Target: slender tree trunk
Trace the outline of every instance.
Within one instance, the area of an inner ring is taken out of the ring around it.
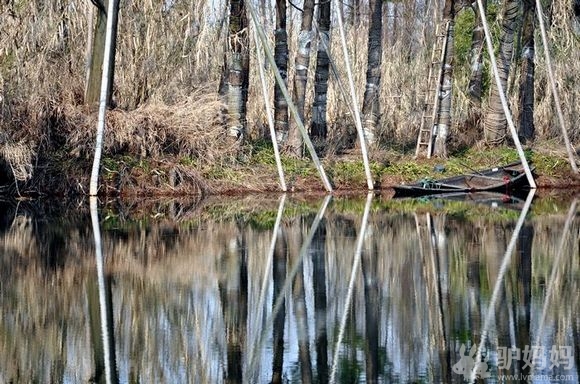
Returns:
[[[534,40],[534,36],[535,4],[535,0],[523,0],[522,50],[521,55],[522,62],[520,80],[519,101],[520,105],[519,112],[519,136],[524,143],[529,140],[533,140],[535,135],[534,116],[534,74],[535,66],[534,61],[535,57]]]
[[[362,108],[363,122],[364,124],[363,128],[364,136],[370,145],[374,145],[376,141],[376,128],[378,124],[380,111],[379,97],[380,93],[381,70],[382,58],[382,0],[370,0],[370,22],[368,36],[368,60],[366,78],[366,85]]]
[[[247,125],[246,118],[249,78],[249,49],[248,22],[244,0],[230,0],[229,46],[228,65],[228,106],[229,124],[228,135],[234,140],[241,144],[245,138]]]
[[[479,123],[481,120],[481,109],[483,86],[483,52],[485,44],[485,35],[482,22],[482,16],[479,11],[477,6],[475,6],[474,11],[476,15],[476,20],[472,35],[471,54],[471,73],[468,88],[468,93],[470,101],[469,120],[474,130],[479,130]],[[487,8],[487,1],[483,0],[483,4],[484,8]]]
[[[90,82],[92,59],[92,55],[94,43],[94,35],[93,31],[95,30],[95,12],[98,11],[90,2],[86,2],[86,6],[87,30],[88,30],[87,37],[85,53],[85,78],[84,99],[87,100],[88,91]]]
[[[327,96],[329,73],[329,57],[324,46],[330,48],[330,41],[329,39],[331,7],[330,1],[324,1],[319,4],[318,23],[320,35],[320,40],[318,44],[317,60],[315,72],[314,98],[312,116],[311,133],[314,143],[322,148],[327,136],[327,122],[326,118],[327,104]]]
[[[108,12],[107,7],[109,3],[102,0],[94,0],[93,3],[97,7],[96,12],[97,16],[92,41],[88,77],[85,95],[85,104],[99,103],[105,45],[107,13],[113,17],[113,30],[111,46],[111,53],[109,63],[108,93],[107,98],[107,105],[111,106],[112,102],[116,48],[117,31],[119,7],[119,0],[115,0],[112,12]]]
[[[507,92],[506,88],[513,54],[515,31],[517,27],[520,4],[520,0],[504,0],[504,6],[500,38],[500,45],[497,63],[502,86],[505,92]],[[485,140],[488,144],[497,145],[503,143],[506,137],[507,129],[507,120],[502,106],[498,88],[496,84],[492,83],[491,93],[488,107],[486,112],[484,130]]]
[[[296,105],[300,119],[304,122],[306,90],[310,57],[310,52],[312,37],[312,25],[314,6],[314,0],[305,0],[304,3],[300,33],[298,39],[298,50],[295,61],[294,89],[293,96],[293,100]],[[290,154],[300,157],[302,156],[302,138],[300,133],[296,124],[292,123],[290,126],[287,149]]]
[[[439,157],[447,158],[447,141],[448,133],[451,127],[451,113],[453,78],[454,38],[455,0],[446,0],[443,15],[444,22],[449,22],[449,27],[446,36],[447,41],[444,62],[443,76],[440,95],[439,119],[437,125],[436,137],[434,145],[433,155]]]
[[[275,62],[286,85],[287,85],[288,53],[288,37],[286,28],[287,22],[287,4],[286,0],[276,0],[276,19],[275,42]],[[277,81],[274,90],[274,108],[275,128],[278,135],[278,141],[282,142],[286,141],[288,134],[288,104]]]

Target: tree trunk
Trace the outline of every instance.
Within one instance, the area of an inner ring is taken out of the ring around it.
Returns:
[[[370,21],[368,37],[368,60],[366,78],[366,85],[362,108],[364,137],[371,146],[375,144],[376,140],[376,128],[378,124],[380,109],[379,101],[382,57],[382,0],[370,0]]]
[[[285,83],[287,86],[288,52],[288,37],[286,28],[287,20],[287,5],[286,0],[276,0],[276,19],[275,42],[275,50],[274,54],[276,64]],[[277,81],[274,88],[274,107],[275,129],[277,133],[279,143],[286,141],[288,134],[288,104]]]
[[[472,108],[481,109],[482,94],[483,64],[483,53],[485,37],[482,21],[482,16],[479,11],[478,7],[474,7],[476,18],[475,24],[472,35],[471,54],[471,72],[468,91]],[[487,1],[483,0],[483,5],[486,10],[487,7]]]
[[[305,0],[304,5],[300,33],[298,39],[298,50],[295,61],[294,89],[293,96],[293,101],[297,108],[300,119],[304,122],[305,99],[310,55],[310,50],[312,38],[312,24],[314,5],[314,0]],[[288,152],[292,155],[302,157],[302,138],[296,123],[294,121],[290,126],[287,148]]]
[[[504,0],[504,6],[500,38],[500,45],[497,63],[502,87],[507,94],[507,89],[506,89],[514,47],[514,39],[515,31],[517,26],[520,4],[520,0]],[[484,129],[485,140],[488,144],[495,145],[503,144],[507,131],[507,120],[504,113],[497,85],[493,81],[488,107],[486,113]]]
[[[446,51],[445,53],[443,75],[440,94],[439,119],[437,123],[435,143],[433,153],[434,156],[445,158],[447,155],[447,142],[448,132],[451,126],[452,83],[453,79],[454,35],[455,0],[446,0],[443,16],[444,22],[449,22],[449,27],[446,32]]]
[[[322,148],[327,136],[327,122],[326,118],[327,102],[327,96],[329,73],[329,57],[325,48],[330,49],[330,41],[329,39],[331,7],[330,1],[324,1],[319,4],[318,22],[320,34],[320,40],[318,44],[317,60],[315,72],[314,98],[312,115],[311,134],[315,144]]]
[[[102,0],[94,0],[93,3],[96,7],[97,16],[93,34],[90,61],[88,64],[88,72],[85,96],[85,104],[98,103],[100,98],[102,72],[105,46],[107,13],[110,13],[113,18],[113,30],[111,46],[111,53],[109,63],[109,69],[107,103],[108,107],[112,105],[112,101],[116,48],[117,31],[119,7],[119,0],[115,0],[112,12],[108,12],[106,8],[108,5]]]
[[[519,100],[520,105],[519,112],[519,135],[523,143],[533,139],[535,134],[534,119],[534,72],[535,68],[534,59],[535,55],[534,42],[534,36],[535,4],[535,0],[524,0],[523,4],[522,47],[521,57],[522,61],[520,81]]]
[[[249,53],[248,22],[244,0],[230,0],[229,44],[228,65],[228,106],[229,124],[228,135],[241,145],[246,135],[246,118],[249,78]]]

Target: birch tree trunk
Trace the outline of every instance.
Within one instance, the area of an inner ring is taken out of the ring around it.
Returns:
[[[228,135],[239,144],[243,143],[246,133],[246,118],[249,78],[249,51],[248,22],[244,0],[230,0],[229,44],[228,65],[228,108],[229,122]]]
[[[447,139],[449,130],[451,126],[451,113],[453,77],[454,37],[455,0],[446,0],[443,15],[443,19],[445,23],[449,22],[449,27],[446,32],[446,40],[447,38],[442,82],[440,96],[440,107],[439,120],[437,126],[436,137],[434,145],[433,155],[438,157],[447,158]]]
[[[507,91],[507,85],[514,48],[514,37],[518,22],[518,18],[520,6],[520,0],[504,0],[504,5],[500,38],[500,45],[497,63],[502,88]],[[503,143],[506,137],[507,129],[507,120],[504,113],[497,85],[492,82],[489,104],[486,112],[484,128],[485,141],[489,144],[494,145],[498,145]]]
[[[485,34],[484,33],[481,14],[478,10],[478,7],[474,7],[474,11],[476,16],[475,24],[472,35],[471,54],[470,60],[471,66],[471,73],[468,88],[468,92],[472,106],[478,109],[481,108],[482,95],[483,63],[483,54]],[[484,8],[487,8],[487,1],[483,0]]]
[[[300,119],[304,122],[305,99],[309,64],[311,43],[313,34],[312,31],[312,25],[314,6],[314,0],[305,0],[303,10],[300,33],[298,39],[298,51],[296,55],[295,64],[294,86],[293,95],[293,100],[297,108]],[[290,126],[287,146],[287,150],[289,154],[300,157],[302,156],[302,138],[299,130],[296,124],[292,123]]]
[[[364,137],[371,146],[375,144],[376,140],[376,128],[378,124],[380,109],[379,101],[382,57],[382,0],[370,0],[370,23],[368,37],[368,57],[366,79],[366,85],[362,108]]]
[[[286,28],[287,22],[287,5],[286,0],[276,0],[276,18],[275,41],[275,48],[274,55],[276,65],[285,84],[287,85],[288,53],[288,36]],[[277,81],[274,88],[274,107],[275,129],[277,133],[279,143],[286,141],[288,134],[288,104]]]
[[[535,135],[534,116],[534,76],[535,66],[534,61],[535,57],[534,40],[534,36],[535,28],[534,24],[535,16],[535,0],[523,0],[523,22],[522,27],[523,31],[522,36],[521,68],[519,96],[519,101],[520,105],[519,112],[519,130],[518,135],[524,143],[529,140],[533,140]]]
[[[88,72],[85,96],[85,104],[98,103],[100,98],[101,83],[105,43],[107,14],[111,14],[113,18],[113,28],[111,52],[109,63],[109,67],[107,105],[111,107],[112,101],[116,48],[117,31],[119,7],[119,0],[115,0],[112,12],[108,12],[107,8],[108,4],[101,0],[92,0],[93,3],[97,9],[96,12],[97,16],[94,26],[90,59],[88,65]]]
[[[320,35],[318,45],[317,60],[315,72],[314,98],[312,116],[311,133],[314,143],[322,147],[327,135],[327,121],[326,117],[327,105],[327,97],[330,61],[325,47],[330,48],[330,42],[329,37],[330,25],[331,5],[330,1],[324,1],[319,4],[318,23]]]

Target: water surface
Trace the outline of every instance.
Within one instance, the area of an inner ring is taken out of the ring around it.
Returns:
[[[574,202],[563,199],[535,199],[524,221],[517,224],[525,201],[470,203],[458,201],[392,201],[375,198],[314,198],[265,196],[200,202],[169,201],[157,202],[100,202],[98,224],[102,245],[96,253],[94,231],[87,203],[66,206],[48,202],[0,202],[0,383],[77,383],[89,381],[131,383],[311,383],[403,383],[462,382],[478,376],[488,382],[520,382],[522,377],[533,377],[533,382],[577,382],[580,351],[580,259],[579,254],[580,216]],[[514,354],[510,366],[506,368],[505,351]]]

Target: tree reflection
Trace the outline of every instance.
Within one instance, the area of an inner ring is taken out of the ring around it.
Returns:
[[[282,383],[283,370],[284,342],[284,330],[286,315],[286,307],[284,295],[281,295],[287,268],[288,252],[286,234],[281,228],[276,235],[277,238],[274,255],[273,270],[273,299],[272,306],[276,306],[276,300],[280,295],[282,299],[278,312],[274,314],[273,329],[273,353],[272,376],[272,383],[277,384]]]
[[[326,271],[326,220],[322,220],[314,235],[313,243],[311,249],[311,254],[313,265],[313,282],[315,317],[315,342],[316,354],[317,382],[320,384],[326,384],[328,381],[328,345],[326,315],[327,306]]]
[[[464,378],[450,368],[459,361],[459,345],[485,344],[482,356],[490,356],[491,380],[497,379],[497,347],[556,344],[574,346],[573,370],[555,369],[549,373],[576,374],[578,365],[579,326],[578,237],[580,222],[576,207],[571,207],[567,218],[560,211],[548,216],[536,213],[522,222],[519,234],[513,240],[513,254],[507,257],[518,212],[467,208],[456,214],[421,204],[416,223],[412,211],[384,207],[379,199],[373,200],[365,229],[361,218],[365,201],[339,198],[330,206],[325,198],[314,220],[311,215],[317,207],[289,195],[282,227],[272,232],[276,200],[210,204],[192,213],[183,208],[171,221],[164,214],[131,222],[131,212],[116,215],[111,209],[95,228],[103,231],[100,259],[96,253],[86,213],[58,219],[43,217],[43,225],[29,212],[9,210],[0,222],[0,381],[12,382],[107,382],[107,365],[111,366],[110,381],[130,382],[215,383],[224,382],[329,383],[334,371],[334,382],[459,382]],[[44,245],[62,243],[56,263],[46,263]],[[516,361],[509,372],[525,372],[521,361]]]
[[[248,292],[247,243],[244,228],[238,225],[237,235],[229,239],[229,243],[224,245],[224,253],[221,266],[223,273],[219,283],[219,289],[225,327],[227,350],[227,362],[225,376],[226,383],[240,383],[243,379],[243,351],[246,341],[246,335]]]
[[[111,283],[112,279],[105,271],[101,234],[97,206],[97,198],[93,196],[90,199],[90,210],[95,246],[96,272],[96,278],[87,280],[87,298],[89,310],[89,317],[90,331],[93,349],[93,355],[95,367],[93,381],[99,383],[113,384],[119,382],[117,371],[115,347],[115,342],[113,322],[113,308]]]

